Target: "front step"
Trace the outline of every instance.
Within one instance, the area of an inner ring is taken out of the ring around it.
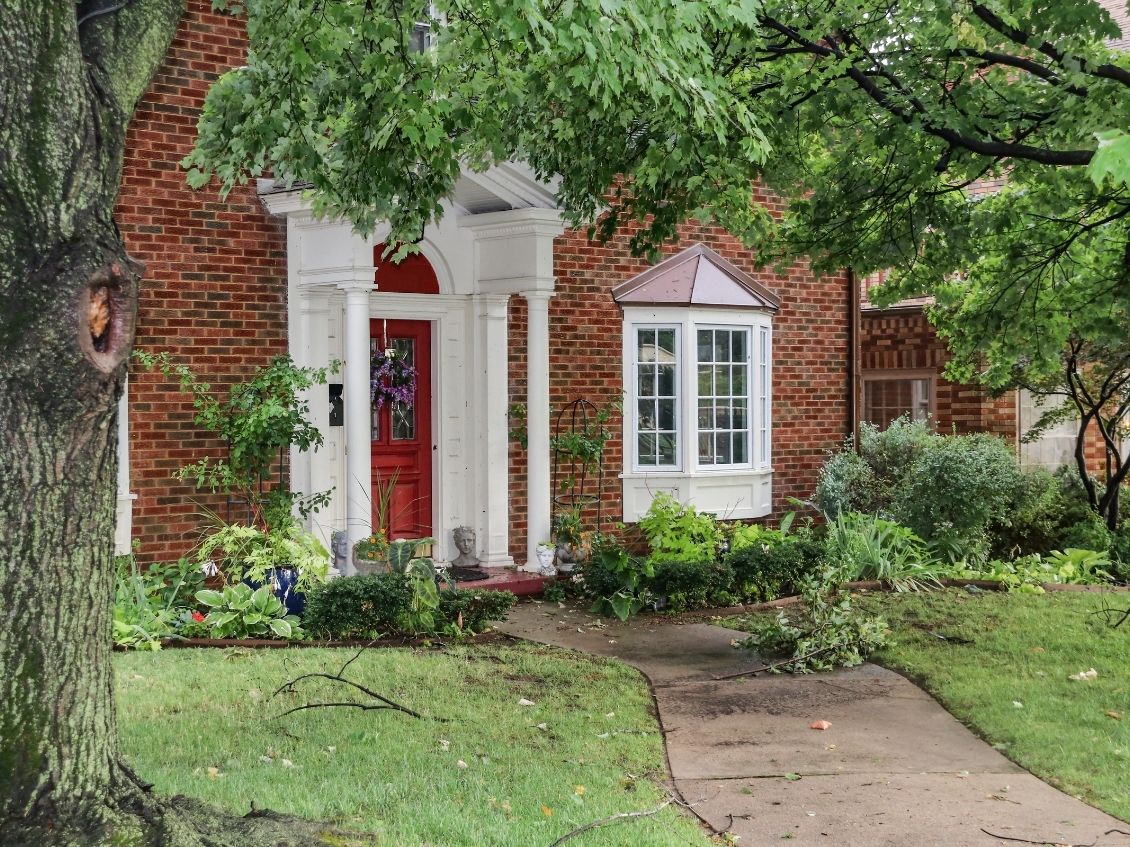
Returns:
[[[474,590],[479,589],[497,591],[509,591],[518,596],[540,596],[543,592],[546,584],[554,579],[514,568],[483,568],[490,576],[487,580],[467,581],[457,581],[456,586],[461,589]]]

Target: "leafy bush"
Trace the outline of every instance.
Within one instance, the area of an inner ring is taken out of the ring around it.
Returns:
[[[979,579],[1002,582],[1010,592],[1043,593],[1042,584],[1097,584],[1110,581],[1114,578],[1111,573],[1112,563],[1105,553],[1087,549],[1069,548],[1063,551],[1053,551],[1045,556],[1038,553],[1020,557],[1009,561],[993,560],[980,567],[972,568],[957,566],[951,574],[957,579]]]
[[[652,561],[631,556],[616,540],[608,536],[600,536],[594,540],[591,561],[586,564],[583,572],[587,592],[596,598],[592,610],[595,614],[614,615],[621,620],[626,620],[641,609],[649,596],[648,585],[654,574],[654,565]]]
[[[857,513],[844,513],[829,524],[825,550],[827,562],[841,573],[846,581],[865,580],[881,580],[889,583],[897,590],[917,590],[927,583],[936,583],[944,569],[929,552],[924,542],[909,529],[889,520]]]
[[[435,590],[434,606],[428,599],[426,610],[419,599],[419,577],[410,573],[385,573],[345,577],[333,580],[313,590],[308,597],[303,622],[308,631],[319,638],[344,639],[367,639],[396,634],[414,634],[422,632],[480,632],[492,621],[503,620],[517,600],[513,593],[461,589]],[[424,610],[430,615],[425,629],[420,615]]]
[[[661,492],[654,497],[650,507],[638,523],[648,542],[653,561],[709,562],[715,560],[718,547],[722,540],[722,532],[712,515],[697,512],[693,506],[681,504],[667,492]]]
[[[654,574],[648,582],[649,591],[658,598],[665,598],[664,607],[667,611],[680,612],[695,608],[732,605],[738,599],[732,592],[734,577],[733,569],[724,562],[680,562],[670,561],[654,563]]]
[[[1022,474],[1006,515],[988,529],[992,541],[991,556],[999,559],[1034,553],[1044,553],[1062,545],[1063,531],[1063,516],[1068,507],[1068,493],[1060,479],[1043,469],[1035,469]]]
[[[1124,524],[1117,532],[1113,534],[1111,538],[1110,555],[1112,559],[1110,570],[1114,579],[1123,583],[1130,583],[1130,524]]]
[[[785,610],[779,611],[775,619],[741,642],[742,647],[788,657],[774,668],[773,672],[808,673],[861,664],[871,652],[888,643],[888,628],[881,618],[866,616],[853,606],[851,596],[840,587],[846,578],[845,572],[833,567],[825,567],[817,574],[802,578],[800,587],[803,600],[792,618]]]
[[[849,447],[831,456],[821,468],[814,499],[818,509],[830,519],[844,512],[875,512],[882,504],[879,495],[879,482],[874,471],[864,458]]]
[[[148,580],[138,568],[132,557],[123,557],[123,561],[119,561],[115,578],[114,599],[112,618],[112,636],[114,643],[120,646],[135,649],[159,650],[161,646],[161,640],[174,634],[178,608],[159,591],[163,584]]]
[[[300,639],[305,635],[297,617],[287,614],[285,606],[274,594],[269,584],[253,590],[244,583],[225,586],[222,591],[204,590],[197,592],[196,599],[209,609],[204,621],[213,638],[267,638]]]
[[[817,504],[831,521],[845,512],[857,511],[891,519],[908,527],[929,544],[935,555],[950,560],[986,561],[990,548],[989,527],[1007,526],[1015,505],[1021,497],[1024,482],[1012,451],[1001,439],[986,434],[942,436],[932,431],[926,422],[912,423],[902,417],[881,432],[869,424],[861,427],[858,457],[850,454],[850,441],[844,451],[831,457],[822,469],[816,495]],[[1029,503],[1035,520],[1048,506]]]
[[[308,593],[303,619],[304,627],[318,638],[349,639],[366,639],[401,631],[403,617],[412,599],[412,590],[406,577],[398,573],[382,573],[338,578],[316,587]]]
[[[938,554],[953,561],[960,559],[982,561],[988,558],[990,544],[988,528],[1007,519],[1007,510],[1022,485],[1022,477],[1013,452],[1000,438],[985,434],[939,437],[930,443],[910,466],[899,489],[899,497],[894,506],[896,516],[930,544]]]
[[[757,541],[750,542],[749,537],[752,533],[735,534],[735,539],[725,561],[734,573],[733,592],[745,602],[762,602],[774,599],[795,590],[802,578],[817,570],[823,555],[822,545],[808,534],[788,536],[777,530],[762,530],[757,536]]]
[[[255,526],[225,522],[213,515],[214,527],[196,550],[196,563],[202,566],[214,560],[228,582],[236,583],[246,580],[261,583],[268,581],[269,572],[276,567],[288,566],[296,569],[299,575],[295,590],[302,592],[309,591],[312,586],[325,580],[329,570],[329,553],[317,538],[293,520],[272,529],[265,529]]]
[[[517,598],[512,592],[462,589],[452,589],[439,592],[438,617],[444,622],[445,630],[474,633],[481,632],[488,628],[490,621],[504,621],[508,613],[517,602]]]

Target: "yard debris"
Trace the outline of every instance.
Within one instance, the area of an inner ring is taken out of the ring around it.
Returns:
[[[1085,681],[1087,682],[1095,680],[1098,676],[1097,670],[1092,667],[1085,671],[1081,671],[1078,673],[1069,675],[1069,679],[1073,681]]]
[[[463,769],[467,769],[468,765],[463,759],[459,759],[456,764],[458,768]]]
[[[544,731],[548,729],[547,723],[543,722],[535,725],[536,729]]]
[[[1022,709],[1025,705],[1020,701],[1013,700],[1012,703],[1013,707],[1017,709]]]
[[[446,752],[450,750],[450,741],[446,739],[440,739],[439,742],[440,747],[443,752]]]
[[[221,773],[218,768],[213,766],[214,767],[208,767],[206,771],[209,778],[214,780],[221,776]]]
[[[1105,715],[1115,720],[1122,720],[1122,715],[1120,712],[1113,710],[1106,710]]]
[[[522,698],[518,701],[518,705],[525,707],[533,706],[537,704],[533,701],[526,698]]]
[[[831,728],[832,724],[825,720],[818,720],[810,724],[810,729],[823,731]]]

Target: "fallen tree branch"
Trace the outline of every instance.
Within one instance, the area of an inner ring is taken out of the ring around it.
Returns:
[[[602,826],[655,815],[677,801],[673,796],[669,798],[654,808],[643,811],[619,813],[587,823],[568,832],[550,844],[549,847],[556,847],[583,833]]]
[[[713,680],[718,681],[731,679],[754,675],[764,672],[769,672],[806,659],[819,655],[832,649],[831,647],[824,647],[799,656],[793,656],[755,669],[727,674],[713,676]]]
[[[991,837],[1006,841],[1037,845],[1046,845],[1046,847],[1096,847],[1099,840],[1109,834],[1116,833],[1130,836],[1130,832],[1119,829],[1109,829],[1093,841],[1085,844],[1068,845],[1061,841],[1034,840],[997,834],[990,831],[984,828],[980,828],[982,832]]]
[[[422,719],[423,715],[414,710],[392,700],[354,681],[344,678],[343,674],[348,668],[371,644],[362,647],[349,659],[345,662],[336,674],[324,672],[313,672],[302,674],[286,682],[273,692],[269,699],[273,699],[285,691],[293,692],[297,684],[305,680],[319,678],[349,686],[361,692],[379,704],[361,703],[354,701],[309,703],[291,708],[274,717],[276,720],[293,713],[314,708],[344,707],[361,709],[365,711],[374,710],[395,710]]]

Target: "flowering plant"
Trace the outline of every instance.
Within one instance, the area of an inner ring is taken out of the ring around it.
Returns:
[[[385,402],[409,404],[414,400],[416,384],[416,368],[406,361],[401,353],[394,348],[388,348],[373,355],[371,362],[370,376],[371,402],[374,409],[379,410]]]

